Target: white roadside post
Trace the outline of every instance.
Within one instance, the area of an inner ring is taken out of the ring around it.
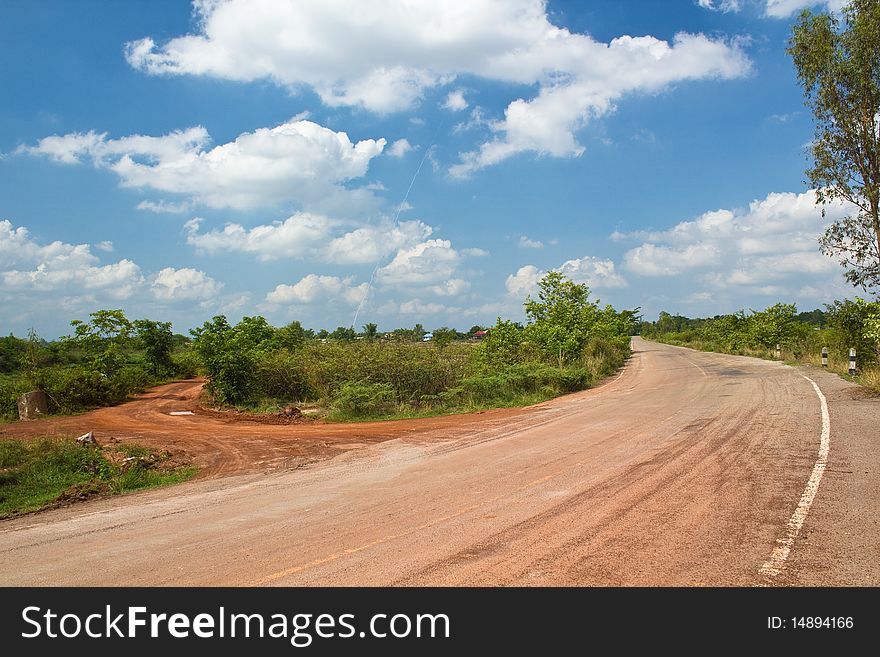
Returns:
[[[776,358],[777,360],[781,360],[781,345],[777,343],[776,346]]]
[[[823,368],[827,368],[828,366],[828,350],[827,346],[822,348],[821,359],[821,363]]]
[[[849,351],[849,375],[854,376],[856,373],[856,349],[852,347]]]

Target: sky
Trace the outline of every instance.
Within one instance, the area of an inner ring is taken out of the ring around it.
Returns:
[[[122,308],[129,317],[170,321],[182,333],[214,316],[262,315],[277,326],[296,320],[314,329],[375,323],[383,330],[420,323],[426,327],[492,325],[498,316],[521,321],[523,301],[546,271],[557,270],[592,289],[592,298],[654,318],[661,310],[699,317],[793,301],[804,311],[852,294],[834,260],[820,254],[816,237],[846,208],[828,207],[823,218],[804,176],[813,124],[785,47],[800,10],[838,11],[842,0],[444,0],[216,0],[96,1],[0,0],[0,324],[0,332],[24,335],[30,327],[48,339],[69,333],[69,323],[99,309]]]

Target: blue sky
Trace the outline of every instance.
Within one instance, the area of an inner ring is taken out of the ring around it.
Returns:
[[[263,315],[278,326],[295,318],[314,328],[375,322],[383,329],[412,325],[469,327],[522,316],[522,301],[546,270],[559,269],[617,308],[640,306],[648,319],[662,310],[696,316],[763,307],[783,299],[808,310],[851,293],[834,261],[819,254],[816,237],[844,208],[830,208],[823,219],[803,178],[812,124],[785,48],[793,19],[802,8],[839,10],[840,0],[599,0],[587,2],[496,0],[440,3],[227,0],[218,2],[45,2],[7,1],[0,6],[0,90],[0,330],[23,335],[30,326],[49,338],[68,332],[68,322],[101,308],[124,308],[128,316],[170,320],[181,333],[215,315]]]

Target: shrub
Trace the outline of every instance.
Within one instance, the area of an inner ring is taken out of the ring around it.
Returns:
[[[332,403],[334,409],[344,415],[354,417],[369,417],[388,413],[393,407],[395,394],[393,388],[385,383],[363,384],[347,382],[339,390],[334,397]]]

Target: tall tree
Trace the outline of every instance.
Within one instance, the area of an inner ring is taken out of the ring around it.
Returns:
[[[151,367],[154,374],[159,374],[164,371],[170,371],[173,367],[171,356],[174,344],[174,336],[171,322],[160,322],[147,319],[135,320],[133,325],[139,346],[144,350],[145,357]]]
[[[794,27],[788,49],[815,120],[815,136],[812,144],[813,166],[806,172],[817,193],[817,202],[825,205],[843,200],[854,206],[853,214],[831,225],[820,239],[823,252],[837,257],[845,269],[848,281],[867,290],[880,288],[880,135],[880,0],[852,0],[842,11],[840,17],[832,14],[803,12]]]

